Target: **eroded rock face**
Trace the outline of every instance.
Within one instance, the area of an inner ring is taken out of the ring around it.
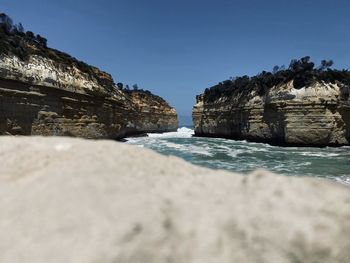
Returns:
[[[103,72],[96,68],[89,66],[93,70],[94,75],[83,72],[74,65],[69,66],[41,56],[32,55],[29,59],[29,61],[23,61],[15,56],[1,55],[0,60],[0,77],[4,79],[9,79],[25,83],[48,87],[52,87],[74,92],[87,93],[94,92],[107,95],[107,92],[112,92],[116,89],[112,78],[108,73]]]
[[[149,94],[146,94],[142,92],[135,91],[131,93],[132,104],[137,105],[138,109],[132,118],[134,121],[127,127],[133,128],[136,130],[145,130],[149,132],[165,132],[172,131],[176,130],[178,126],[177,115],[175,109],[170,107],[163,99],[157,96]]]
[[[162,132],[176,130],[178,125],[176,111],[169,106],[167,102],[156,96],[145,94],[141,99],[139,95],[133,93],[127,94],[117,89],[110,75],[95,68],[91,67],[94,72],[93,75],[83,72],[76,67],[63,65],[50,59],[37,56],[32,56],[28,62],[22,61],[16,57],[1,55],[0,60],[0,134],[43,135],[65,135],[89,138],[121,138],[128,134],[148,132]]]
[[[292,80],[290,83],[270,88],[264,96],[259,96],[254,91],[244,98],[238,97],[222,97],[211,103],[204,103],[203,95],[197,96],[197,103],[193,109],[193,118],[196,136],[202,136],[223,137],[237,139],[246,139],[254,141],[286,145],[308,145],[312,146],[341,145],[349,145],[350,139],[350,105],[348,88],[338,85],[319,82],[311,86],[300,89],[295,89]]]
[[[0,141],[0,157],[4,165],[0,165],[0,262],[23,263],[80,263],[138,263],[143,262],[162,263],[166,262],[183,263],[230,263],[234,262],[251,263],[282,263],[301,262],[348,263],[350,256],[350,189],[334,182],[313,178],[302,178],[279,176],[261,170],[247,176],[197,167],[175,157],[162,156],[150,150],[110,141],[97,141],[58,137],[19,137],[1,136]]]

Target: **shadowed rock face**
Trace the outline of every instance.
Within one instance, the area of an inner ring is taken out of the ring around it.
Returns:
[[[41,135],[62,135],[89,138],[120,138],[130,134],[149,132],[162,132],[176,130],[178,125],[176,111],[168,105],[168,103],[159,97],[138,92],[125,93],[117,89],[110,75],[92,67],[94,74],[85,73],[73,65],[69,66],[58,63],[50,59],[32,55],[28,62],[19,60],[16,56],[1,55],[0,60],[0,134]]]
[[[197,96],[197,103],[193,109],[193,118],[196,136],[202,136],[221,137],[237,139],[247,139],[253,141],[284,145],[334,146],[343,145],[349,145],[350,139],[350,102],[348,98],[349,90],[339,85],[322,82],[318,82],[313,85],[299,89],[295,89],[292,82],[271,88],[262,97],[253,91],[242,99],[239,94],[233,97],[221,97],[212,102],[204,102],[203,95]]]
[[[197,167],[177,158],[160,155],[152,151],[116,142],[87,140],[59,137],[24,137],[2,136],[0,140],[0,158],[5,165],[0,165],[0,262],[23,263],[74,263],[78,262],[93,263],[138,263],[143,262],[162,263],[166,262],[183,263],[230,263],[234,262],[251,263],[282,263],[301,262],[348,263],[350,256],[350,189],[334,182],[313,178],[302,178],[279,176],[263,171],[258,171],[246,176]]]

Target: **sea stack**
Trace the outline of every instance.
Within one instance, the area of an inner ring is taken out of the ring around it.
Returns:
[[[165,100],[146,91],[140,90],[131,91],[115,84],[111,75],[76,59],[67,54],[47,47],[46,39],[31,32],[23,32],[2,23],[0,29],[0,134],[23,135],[61,135],[88,138],[103,138],[118,139],[130,134],[150,132],[160,132],[173,131],[177,129],[178,124],[176,111]]]
[[[323,61],[321,67],[315,68],[309,57],[298,60],[293,60],[287,70],[275,68],[273,72],[264,72],[254,77],[245,76],[225,81],[207,90],[197,97],[197,102],[193,109],[193,119],[196,136],[218,137],[247,140],[289,146],[334,146],[349,145],[350,139],[350,112],[349,89],[350,73],[345,70],[341,71],[330,69],[331,62]]]

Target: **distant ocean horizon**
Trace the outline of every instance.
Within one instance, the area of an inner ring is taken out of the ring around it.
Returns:
[[[178,115],[179,125],[179,127],[193,127],[193,125],[192,116],[190,115]]]
[[[181,126],[176,132],[172,132],[159,134],[150,134],[146,137],[142,137],[128,138],[126,143],[152,149],[164,155],[174,155],[194,164],[214,169],[222,169],[245,174],[259,168],[263,168],[276,173],[288,176],[305,176],[325,178],[337,181],[350,186],[350,147],[327,147],[323,148],[301,147],[286,147],[272,146],[268,144],[239,141],[217,138],[205,138],[193,137],[194,132],[192,126],[192,121],[188,122],[190,116],[179,116]]]

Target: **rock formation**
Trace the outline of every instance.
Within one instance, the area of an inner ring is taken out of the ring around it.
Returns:
[[[178,124],[176,111],[167,104],[163,99],[148,92],[140,91],[131,92],[117,88],[111,76],[64,53],[47,47],[46,40],[39,36],[35,37],[31,32],[24,33],[14,29],[0,21],[0,134],[41,135],[65,135],[89,138],[121,138],[128,134],[173,131],[177,129]]]
[[[0,140],[0,155],[3,164],[0,168],[0,262],[23,263],[74,263],[78,262],[129,263],[143,262],[206,263],[214,262],[227,263],[237,262],[252,263],[326,262],[337,263],[348,263],[350,256],[350,189],[334,182],[313,178],[302,178],[279,176],[263,171],[258,171],[246,176],[197,167],[177,158],[163,156],[149,150],[111,141],[97,141],[60,137],[20,137],[2,136]]]
[[[333,71],[325,72],[315,71],[311,81],[300,86],[296,85],[297,80],[295,76],[284,82],[279,80],[280,76],[276,76],[277,82],[264,86],[253,77],[243,89],[235,89],[230,87],[228,82],[229,89],[225,87],[226,83],[214,88],[215,95],[210,94],[211,90],[197,97],[197,103],[193,109],[193,118],[196,136],[220,137],[238,139],[246,139],[252,141],[283,145],[298,145],[321,146],[331,145],[335,146],[342,145],[350,145],[350,106],[348,81],[328,81],[321,79],[314,79],[320,75],[333,74]],[[259,81],[265,77],[259,75]],[[288,73],[282,72],[282,77]],[[335,71],[334,75],[340,73]],[[349,75],[348,71],[343,73]],[[299,74],[308,74],[304,72]],[[272,76],[267,74],[268,78]]]

